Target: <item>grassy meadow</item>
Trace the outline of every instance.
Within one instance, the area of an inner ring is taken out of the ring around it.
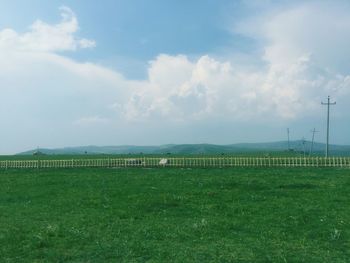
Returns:
[[[7,262],[350,262],[350,170],[330,168],[278,168],[260,169],[256,168],[194,169],[157,168],[153,169],[132,168],[126,169],[96,169],[0,170],[0,262]]]

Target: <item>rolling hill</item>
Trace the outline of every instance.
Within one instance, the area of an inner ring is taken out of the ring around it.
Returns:
[[[173,144],[157,146],[134,146],[130,145],[118,146],[91,146],[69,147],[54,149],[48,149],[42,148],[19,153],[19,155],[33,155],[38,149],[42,154],[53,155],[60,155],[99,154],[181,154],[224,154],[245,153],[262,152],[266,153],[273,152],[284,152],[288,151],[287,141],[279,141],[281,142],[257,143],[242,143],[227,145],[203,144]],[[311,146],[311,142],[307,141],[303,143],[302,141],[291,141],[290,144],[291,152],[304,152],[309,153]],[[344,145],[330,145],[330,150],[333,155],[337,155],[350,156],[350,146]],[[315,142],[313,148],[313,152],[316,154],[323,155],[325,148],[325,144]]]

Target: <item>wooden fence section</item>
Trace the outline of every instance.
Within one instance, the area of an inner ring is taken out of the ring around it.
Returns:
[[[53,160],[6,160],[0,161],[0,169],[15,169],[38,168],[68,168],[91,167],[99,167],[110,168],[125,167],[350,167],[350,157],[330,157],[326,158],[320,157],[240,157],[180,157],[176,158],[146,157],[140,158],[122,158],[88,159]]]

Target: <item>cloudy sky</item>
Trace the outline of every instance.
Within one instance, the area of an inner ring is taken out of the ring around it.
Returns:
[[[320,131],[316,136],[317,141],[325,141],[326,107],[319,105],[329,96],[338,103],[331,110],[331,143],[350,144],[350,2],[345,0],[316,1],[222,0],[99,0],[49,0],[1,0],[0,5],[0,89],[1,93],[0,114],[0,154],[9,154],[37,147],[57,147],[87,145],[156,145],[172,143],[211,143],[222,144],[286,140],[286,127],[291,129],[291,139],[311,138],[311,130],[315,128]]]

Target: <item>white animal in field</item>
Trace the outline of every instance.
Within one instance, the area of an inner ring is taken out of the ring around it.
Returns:
[[[168,159],[163,158],[163,159],[160,160],[159,165],[164,165],[164,166],[168,164],[169,163]]]

